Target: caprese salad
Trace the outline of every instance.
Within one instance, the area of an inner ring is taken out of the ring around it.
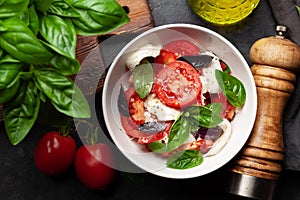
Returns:
[[[230,67],[214,53],[200,50],[198,46],[186,40],[177,40],[161,47],[157,47],[150,44],[133,52],[127,57],[126,64],[131,74],[128,87],[121,86],[118,98],[118,106],[122,126],[127,135],[135,142],[139,143],[145,150],[153,152],[166,158],[168,167],[178,169],[186,169],[200,165],[205,157],[217,154],[227,143],[231,135],[231,122],[237,113],[244,105],[246,98],[246,91],[242,82],[231,74]]]

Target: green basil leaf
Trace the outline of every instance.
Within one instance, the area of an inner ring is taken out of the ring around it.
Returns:
[[[22,13],[20,13],[18,17],[28,26],[29,24],[29,11],[27,7]]]
[[[17,75],[10,83],[6,85],[1,89],[0,90],[0,104],[3,104],[8,102],[14,98],[18,91],[20,86],[20,79]]]
[[[28,10],[29,18],[29,25],[28,25],[31,30],[35,36],[36,34],[37,36],[39,29],[39,21],[38,16],[35,9],[34,5],[33,4],[32,6],[30,6]]]
[[[17,96],[13,100],[8,103],[3,105],[3,111],[5,128],[10,141],[14,145],[16,145],[22,141],[30,131],[36,120],[38,115],[40,104],[40,100],[37,93],[38,93],[37,89],[32,80],[30,82],[23,84],[19,91]]]
[[[74,17],[76,18],[81,17],[80,13],[76,11],[76,9],[72,7],[70,3],[67,2],[69,1],[61,0],[53,0],[53,1],[50,6],[48,10],[48,13],[52,13],[63,17]]]
[[[80,64],[78,60],[72,58],[66,57],[62,55],[56,54],[50,62],[51,65],[61,73],[66,76],[77,74],[80,69]]]
[[[5,24],[0,20],[0,32],[4,32],[7,31],[7,28]]]
[[[154,74],[152,66],[146,59],[143,59],[140,64],[134,68],[133,73],[134,86],[135,90],[137,93],[141,98],[145,98],[151,91],[154,80]]]
[[[53,0],[33,0],[35,5],[36,9],[45,14],[48,10],[51,5],[51,4]]]
[[[2,20],[3,24],[7,27],[7,31],[3,32],[0,32],[0,47],[14,57],[18,59],[23,62],[33,64],[42,64],[49,63],[53,55],[45,48],[32,32],[22,20],[16,17],[13,17]]]
[[[246,98],[246,92],[245,88],[243,84],[240,80],[233,76],[229,74],[223,72],[219,70],[215,70],[215,76],[222,91],[228,100],[233,106],[237,107],[241,107],[244,105]]]
[[[72,22],[73,22],[77,32],[77,34],[86,36],[91,35],[97,35],[104,34],[110,32],[119,27],[129,22],[129,19],[126,13],[116,0],[107,0],[103,1],[95,0],[91,0],[87,1],[83,0],[69,0],[73,7],[80,13],[81,17],[79,18],[72,18]]]
[[[39,31],[40,33],[51,46],[53,50],[54,50],[60,54],[65,56],[68,57],[75,59],[76,43],[76,32],[74,27],[70,19],[66,18],[62,18],[58,16],[49,14],[50,15],[42,15],[40,21],[40,27]]]
[[[165,152],[166,148],[166,144],[159,142],[151,142],[153,143],[149,143],[147,147],[153,152],[160,154]]]
[[[35,80],[38,87],[50,100],[53,105],[59,112],[63,113],[68,116],[76,118],[89,118],[91,114],[89,105],[85,97],[81,91],[74,83],[71,79],[52,69],[42,68],[34,71]]]
[[[300,17],[300,6],[297,6],[296,4],[296,8],[299,14]]]
[[[2,59],[4,57],[5,53],[0,47],[0,59]]]
[[[173,124],[170,131],[169,136],[168,142],[166,147],[166,152],[169,152],[174,150],[180,146],[187,140],[189,136],[191,131],[191,127],[189,121],[189,119],[184,117],[182,114]]]
[[[5,24],[0,20],[0,32],[8,31],[7,30],[7,28]]]
[[[6,87],[15,79],[18,74],[22,69],[24,64],[10,56],[11,55],[7,55],[1,59],[0,62],[0,90],[4,89],[4,87]]]
[[[204,106],[198,106],[196,105],[191,107],[185,111],[184,115],[189,117],[189,119],[196,123],[193,124],[203,127],[210,128],[211,128],[215,127],[220,124],[223,120],[220,116],[220,114],[222,110],[222,105],[217,103],[213,103],[215,104],[211,104]],[[193,129],[194,131],[194,128],[198,128],[197,127],[193,127]]]
[[[203,156],[200,151],[194,150],[181,150],[172,155],[167,161],[167,167],[175,169],[187,169],[195,167],[201,165],[203,162]]]
[[[26,8],[27,10],[28,3],[29,5],[29,0],[1,0],[0,3],[0,18],[6,18],[15,16],[19,16],[21,12],[23,12]]]
[[[212,103],[204,106],[194,105],[190,106],[187,110],[190,114],[194,114],[196,115],[200,113],[201,111],[205,112],[205,111],[216,114],[216,115],[220,115],[222,111],[222,104],[220,103]]]

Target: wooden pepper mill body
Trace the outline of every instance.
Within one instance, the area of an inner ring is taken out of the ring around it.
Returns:
[[[282,162],[284,159],[284,149],[282,133],[282,115],[289,98],[294,90],[294,83],[296,80],[295,72],[299,70],[300,64],[300,47],[289,40],[284,38],[283,33],[287,30],[282,26],[277,26],[277,36],[261,39],[255,42],[251,48],[250,53],[250,58],[253,65],[251,69],[256,85],[258,100],[257,114],[253,129],[247,143],[237,157],[234,166],[229,170],[232,172],[230,185],[228,189],[231,193],[258,199],[272,199],[277,182],[280,178],[280,174],[282,170]]]

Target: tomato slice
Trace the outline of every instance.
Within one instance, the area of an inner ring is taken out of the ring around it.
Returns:
[[[129,112],[131,116],[137,124],[143,124],[145,121],[144,110],[145,112],[144,105],[144,101],[139,97],[137,93],[134,93],[129,99]]]
[[[143,132],[138,130],[138,125],[133,121],[131,117],[126,117],[122,115],[120,115],[121,123],[123,128],[128,136],[135,138],[139,139],[138,140],[137,142],[141,144],[146,144],[157,141],[161,140],[169,134],[169,131],[172,125],[172,123],[170,122],[165,122],[166,127],[164,131],[159,132],[155,133],[149,133]]]
[[[166,44],[163,48],[164,50],[175,53],[176,57],[184,56],[189,55],[195,55],[200,53],[200,48],[192,43],[186,40],[179,40]]]
[[[167,51],[167,50],[162,49],[160,52],[160,53],[154,60],[155,63],[164,64],[168,64],[172,62],[176,61],[176,57],[175,53]]]
[[[191,65],[183,61],[175,61],[166,66],[157,74],[154,86],[153,87],[154,91],[157,95],[160,100],[167,105],[174,108],[179,109],[196,102],[200,98],[200,94],[202,87],[198,71]]]

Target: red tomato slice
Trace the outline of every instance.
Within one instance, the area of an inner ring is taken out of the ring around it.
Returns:
[[[187,63],[182,61],[175,61],[164,67],[157,75],[154,86],[154,90],[160,100],[167,105],[174,108],[179,109],[191,104],[196,103],[202,88],[198,71],[194,67]]]
[[[134,93],[129,99],[129,112],[131,116],[137,124],[143,124],[145,122],[144,109],[144,101],[139,97],[137,93]]]
[[[125,91],[125,95],[128,102],[129,107],[129,111],[130,115],[136,124],[142,124],[145,122],[144,109],[144,100],[139,97],[135,90],[133,86],[127,90]]]
[[[189,55],[195,55],[200,53],[200,48],[192,43],[188,41],[184,40],[178,40],[165,45],[163,48],[163,49],[168,51],[171,52],[175,53],[176,57],[184,56]]]
[[[176,57],[175,53],[167,51],[167,50],[162,49],[160,52],[160,54],[156,57],[154,61],[155,63],[164,64],[168,64],[172,62],[176,61]]]
[[[122,115],[120,115],[121,123],[127,135],[128,135],[131,137],[136,138],[138,139],[138,143],[143,144],[145,144],[161,140],[162,139],[167,135],[168,135],[170,129],[172,125],[172,123],[170,122],[165,122],[167,126],[165,130],[161,132],[155,133],[146,133],[138,130],[138,126],[130,117],[126,117]]]

